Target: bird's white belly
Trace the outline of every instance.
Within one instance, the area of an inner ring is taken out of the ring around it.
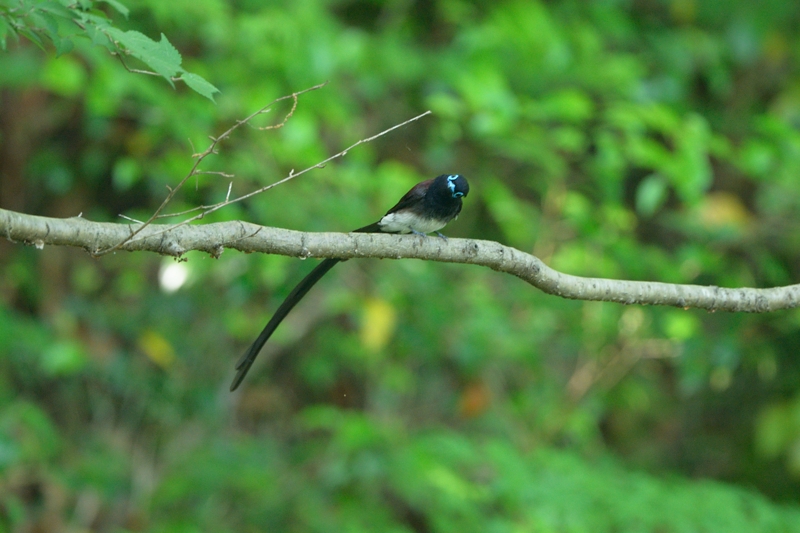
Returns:
[[[406,212],[400,212],[387,214],[380,220],[379,225],[384,232],[410,233],[414,231],[422,233],[428,233],[436,231],[444,227],[447,224],[437,220],[420,217],[412,213]]]

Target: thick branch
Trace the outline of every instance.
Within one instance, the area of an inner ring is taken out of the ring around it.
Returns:
[[[800,300],[800,285],[763,289],[742,288],[737,289],[578,277],[555,271],[533,256],[495,242],[465,239],[424,238],[412,235],[309,233],[259,226],[244,222],[226,222],[209,224],[180,226],[166,232],[162,225],[151,225],[143,229],[135,238],[121,246],[120,251],[148,251],[178,257],[191,250],[206,252],[217,258],[226,247],[249,253],[258,252],[300,257],[379,258],[414,258],[445,262],[476,264],[514,275],[547,293],[573,299],[616,302],[625,304],[666,305],[688,308],[699,308],[711,311],[765,312],[798,307]],[[139,224],[96,223],[78,217],[58,219],[21,214],[0,209],[0,234],[12,241],[40,246],[49,245],[76,246],[93,253],[123,241],[139,228]]]

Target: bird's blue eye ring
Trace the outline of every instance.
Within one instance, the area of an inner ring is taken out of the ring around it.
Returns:
[[[453,198],[463,197],[463,192],[455,192],[455,180],[459,178],[459,175],[449,175],[447,178],[447,186],[451,191]]]

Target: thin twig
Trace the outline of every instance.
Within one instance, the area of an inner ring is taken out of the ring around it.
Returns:
[[[298,105],[298,101],[297,94],[293,95],[293,104],[291,109],[288,114],[284,118],[284,119],[280,124],[272,125],[256,128],[263,131],[264,130],[277,129],[282,128],[293,115]]]
[[[370,137],[358,141],[347,148],[332,156],[312,166],[306,168],[298,172],[290,171],[288,176],[278,181],[238,197],[231,200],[227,200],[208,206],[201,206],[179,213],[171,214],[174,216],[185,214],[198,210],[202,210],[202,212],[186,220],[166,227],[153,233],[147,235],[148,238],[165,233],[182,226],[203,218],[207,215],[227,206],[241,201],[283,184],[314,169],[323,168],[326,164],[335,159],[343,157],[351,150],[358,146],[372,141],[394,130],[402,127],[427,115],[432,113],[430,110],[425,112]],[[137,240],[133,234],[125,242]],[[123,242],[116,246],[122,246]],[[152,221],[152,216],[148,223]]]
[[[290,113],[294,112],[299,95],[324,87],[328,81],[303,90],[281,97],[253,113],[244,119],[236,121],[236,123],[216,138],[212,137],[212,141],[205,151],[195,155],[195,161],[189,173],[173,188],[169,188],[169,192],[161,204],[147,220],[124,240],[109,248],[93,253],[95,257],[107,254],[118,249],[126,243],[132,240],[146,227],[156,220],[164,209],[188,180],[199,172],[198,167],[207,156],[215,152],[218,144],[230,136],[234,131],[254,118],[269,111],[272,106],[281,101],[291,98],[295,101]],[[185,222],[204,217],[205,212]]]
[[[129,217],[123,214],[121,214],[117,216],[119,216],[124,219],[132,222],[142,224],[143,222],[139,220]]]

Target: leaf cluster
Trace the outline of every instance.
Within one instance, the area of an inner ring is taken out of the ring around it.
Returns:
[[[219,91],[199,75],[191,73],[181,67],[182,59],[180,54],[162,33],[160,41],[155,41],[137,31],[124,31],[114,26],[112,21],[101,8],[106,4],[127,19],[130,9],[116,0],[80,0],[76,2],[69,0],[4,0],[0,5],[0,49],[7,51],[9,36],[18,42],[22,36],[44,51],[47,44],[52,45],[59,56],[74,50],[74,39],[87,39],[94,45],[106,48],[110,53],[122,57],[132,57],[141,61],[157,75],[162,77],[174,87],[174,80],[179,79],[192,89],[213,101],[213,95]]]

